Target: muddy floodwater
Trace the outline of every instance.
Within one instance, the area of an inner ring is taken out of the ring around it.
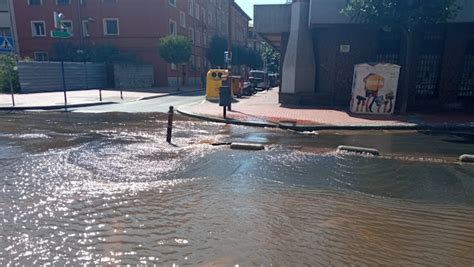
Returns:
[[[456,158],[462,153],[474,153],[474,133],[410,132],[341,132],[295,133],[281,130],[231,126],[177,118],[172,145],[165,143],[165,117],[160,115],[19,113],[21,114],[0,114],[0,265],[23,266],[50,264],[57,266],[146,264],[150,266],[229,266],[374,265],[443,265],[474,266],[474,165],[456,163]],[[367,146],[379,149],[383,156],[378,158],[336,153],[335,148],[341,144]],[[211,146],[215,142],[231,141],[261,143],[266,144],[266,150],[256,152],[231,150],[226,146]]]

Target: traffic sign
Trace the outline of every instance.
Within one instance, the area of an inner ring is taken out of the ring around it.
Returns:
[[[52,38],[67,39],[72,37],[71,33],[67,32],[68,31],[58,30],[52,30],[51,32],[51,36]]]
[[[14,51],[15,49],[14,45],[14,40],[12,37],[0,36],[0,53],[10,53]]]

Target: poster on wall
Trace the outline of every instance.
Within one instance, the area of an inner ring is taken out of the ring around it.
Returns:
[[[394,114],[400,70],[400,65],[377,63],[379,64],[370,64],[364,63],[355,66],[352,90],[352,95],[350,109],[352,113],[361,114],[383,114],[390,115]]]

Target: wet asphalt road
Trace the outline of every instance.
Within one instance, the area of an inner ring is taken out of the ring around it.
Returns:
[[[204,90],[199,92],[192,92],[178,95],[174,95],[166,96],[148,100],[129,102],[118,104],[106,105],[72,109],[73,112],[92,113],[124,112],[129,113],[143,113],[162,112],[166,112],[169,110],[169,106],[173,106],[177,108],[184,105],[200,102],[200,101],[204,100]]]
[[[276,129],[255,128],[198,121],[177,115],[174,126],[173,146],[166,143],[166,114],[117,114],[55,113],[4,113],[0,125],[0,266],[38,266],[50,264],[56,266],[96,265],[203,266],[345,266],[349,265],[386,266],[474,266],[474,165],[455,163],[456,155],[474,150],[474,133],[385,131],[297,133]],[[339,144],[367,146],[379,149],[384,157],[359,156],[334,152]],[[210,146],[215,142],[249,142],[265,144],[267,148],[261,151],[232,150],[227,146]],[[444,164],[435,159],[449,155],[453,162]]]

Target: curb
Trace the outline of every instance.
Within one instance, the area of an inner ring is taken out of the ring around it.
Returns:
[[[177,110],[177,112],[183,115],[203,120],[213,122],[230,124],[246,126],[262,127],[273,128],[278,128],[278,124],[263,122],[243,121],[232,119],[225,119],[221,118],[202,115],[189,112],[183,110],[180,106]]]
[[[205,91],[204,89],[199,89],[201,90],[185,91],[170,93],[165,93],[160,95],[150,96],[142,97],[137,99],[136,101],[141,101],[148,100],[165,97],[175,95],[182,95],[182,94],[198,92]]]
[[[226,119],[185,111],[182,106],[177,109],[178,113],[187,116],[207,121],[247,126],[259,127],[278,128],[286,130],[291,130],[299,132],[329,130],[443,130],[447,131],[460,130],[474,130],[474,123],[468,124],[453,124],[449,123],[441,124],[410,124],[388,125],[325,125],[327,124],[319,125],[293,125],[265,122],[243,121],[232,119]]]
[[[0,107],[0,111],[17,111],[38,110],[55,110],[64,109],[64,105],[54,105],[50,106],[36,106],[16,107]],[[77,108],[86,107],[97,106],[114,104],[118,104],[118,102],[97,102],[93,103],[75,104],[74,104],[66,106],[69,108]]]

